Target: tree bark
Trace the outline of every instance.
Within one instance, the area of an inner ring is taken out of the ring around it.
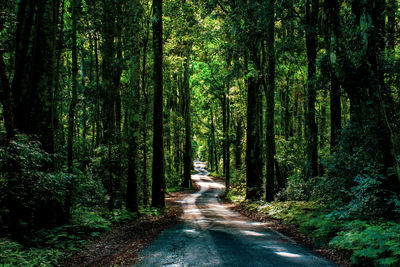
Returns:
[[[147,159],[148,155],[147,142],[148,130],[147,125],[149,109],[149,102],[148,95],[146,91],[146,72],[147,54],[147,50],[149,38],[150,26],[150,17],[151,13],[149,10],[149,15],[146,20],[146,33],[143,42],[143,51],[141,79],[141,87],[143,95],[144,101],[144,107],[142,111],[142,117],[143,125],[142,123],[143,146],[143,164],[142,162],[143,168],[142,176],[143,190],[143,205],[147,208],[149,198],[148,191],[147,165]]]
[[[236,130],[235,149],[235,168],[236,170],[240,170],[242,166],[242,148],[243,128],[243,123],[239,113],[236,119]]]
[[[130,0],[129,7],[129,16],[130,20],[129,27],[129,43],[131,44],[132,52],[128,54],[131,63],[129,87],[129,99],[127,100],[128,126],[128,164],[127,186],[126,199],[126,208],[130,211],[135,212],[139,212],[138,195],[138,188],[139,166],[138,158],[139,146],[139,135],[140,127],[139,123],[140,113],[140,47],[135,41],[139,38],[140,30],[139,25],[139,21],[141,14],[139,7],[140,5],[137,0]]]
[[[306,180],[318,175],[318,163],[317,144],[318,132],[315,117],[316,86],[316,62],[317,48],[316,44],[317,38],[317,28],[316,28],[318,13],[318,0],[306,0],[306,46],[308,62],[307,87],[307,101],[306,124],[307,152],[306,175]]]
[[[77,14],[78,0],[72,0],[71,4],[72,14],[72,34],[71,36],[72,48],[72,95],[69,109],[68,120],[68,129],[67,152],[67,162],[68,172],[71,173],[73,172],[73,145],[75,114],[75,110],[77,102],[78,71],[77,58]],[[72,195],[74,183],[73,176],[67,186],[67,194],[65,206],[66,212],[66,221],[69,221],[72,202]]]
[[[78,0],[72,0],[71,4],[72,6],[72,32],[71,36],[72,48],[72,95],[69,109],[68,120],[68,129],[67,152],[67,160],[68,172],[72,173],[73,159],[73,150],[74,124],[75,120],[74,119],[77,102],[78,73],[77,52],[77,14]]]
[[[274,43],[275,39],[274,35],[275,31],[275,21],[274,14],[275,16],[274,0],[270,0],[268,6],[268,16],[267,35],[266,39],[267,45],[267,81],[265,90],[266,100],[266,168],[267,166],[266,175],[266,201],[274,201],[274,168],[275,146],[274,119],[274,113],[275,103],[274,99],[275,95],[275,51]]]
[[[153,129],[153,154],[152,177],[153,182],[152,187],[152,207],[165,207],[165,194],[164,158],[163,135],[163,57],[163,34],[162,11],[162,7],[163,3],[162,0],[153,0],[153,38],[154,60],[154,98],[153,102],[154,106]]]
[[[247,136],[246,159],[246,199],[253,200],[259,200],[262,195],[262,179],[260,142],[259,115],[259,86],[258,77],[251,77],[248,82],[247,125]]]
[[[191,102],[191,90],[189,82],[190,75],[189,70],[191,44],[188,44],[186,50],[187,48],[184,70],[184,77],[183,81],[184,93],[183,97],[184,103],[183,102],[184,108],[184,113],[185,135],[184,160],[184,169],[182,187],[187,188],[191,187],[191,171],[193,162],[192,155],[192,146],[191,144],[192,140],[191,110],[190,106]]]

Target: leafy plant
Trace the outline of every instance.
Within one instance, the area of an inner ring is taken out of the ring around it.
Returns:
[[[7,239],[0,239],[0,265],[3,266],[54,266],[59,265],[64,254],[61,250],[50,248],[25,248],[17,242]]]
[[[73,210],[71,216],[72,216],[71,220],[72,224],[77,225],[78,225],[83,228],[87,231],[100,231],[109,230],[111,225],[110,221],[104,218],[97,212],[91,210],[85,207],[79,206]]]
[[[40,143],[29,140],[27,136],[19,135],[13,140],[9,142],[8,146],[0,147],[0,191],[3,192],[0,196],[0,224],[10,226],[0,230],[10,233],[21,238],[26,234],[28,228],[35,228],[59,225],[65,220],[65,213],[63,209],[67,190],[67,185],[70,181],[71,175],[61,172],[49,172],[43,171],[53,164],[52,157],[40,148]],[[49,210],[53,211],[49,214]]]
[[[377,266],[397,266],[400,262],[400,223],[388,222],[377,224],[370,224],[364,221],[357,220],[348,224],[343,231],[339,232],[337,235],[329,244],[332,248],[348,251],[351,253],[351,261],[355,264],[361,265],[373,263]]]

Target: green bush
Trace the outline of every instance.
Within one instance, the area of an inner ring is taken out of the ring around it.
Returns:
[[[101,183],[103,186],[96,185],[107,200],[107,201],[112,198],[115,200],[115,207],[122,206],[123,199],[125,199],[126,185],[126,179],[125,170],[127,165],[126,158],[124,155],[126,152],[126,148],[119,145],[114,145],[110,148],[104,145],[101,145],[94,150],[94,156],[92,157],[88,167],[88,173],[85,175],[89,175],[91,180],[96,183]],[[111,178],[110,175],[110,169],[111,171]]]
[[[125,223],[137,218],[137,216],[138,216],[136,212],[131,212],[125,209],[117,209],[119,210],[114,210],[111,215],[112,215],[110,219],[112,223]]]
[[[343,231],[339,232],[335,238],[329,243],[330,247],[337,249],[348,251],[351,253],[351,260],[354,264],[361,265],[371,264],[372,263],[377,266],[399,266],[400,262],[400,223],[388,222],[377,224],[370,224],[364,221],[356,220],[348,224]]]
[[[67,190],[67,184],[71,181],[71,176],[65,173],[54,171],[47,171],[53,169],[52,157],[40,148],[40,143],[31,141],[24,135],[19,135],[13,140],[9,142],[8,146],[0,147],[0,193],[0,225],[4,226],[0,230],[3,234],[10,233],[19,238],[24,238],[24,235],[32,229],[60,225],[65,221],[64,203]]]
[[[61,250],[48,248],[44,249],[36,248],[25,248],[17,242],[7,239],[0,239],[0,265],[3,266],[56,266],[61,264],[61,259],[64,254]]]
[[[289,177],[288,177],[286,189],[283,191],[283,195],[284,199],[286,199],[290,201],[297,201],[306,200],[307,198],[307,185],[304,180],[304,179],[301,174],[296,174]]]
[[[72,224],[80,227],[85,229],[87,231],[102,231],[109,230],[110,228],[111,222],[100,215],[99,212],[93,211],[88,209],[88,208],[80,206],[78,206],[72,211],[71,216],[71,222]]]
[[[312,239],[315,245],[320,246],[327,245],[332,238],[335,237],[337,232],[343,228],[343,222],[339,221],[335,218],[331,216],[324,215],[320,215],[320,216],[310,219],[300,224],[300,231],[301,231],[309,235]]]
[[[83,206],[89,207],[95,210],[101,210],[107,207],[107,200],[106,195],[107,195],[106,191],[102,182],[97,179],[90,174],[86,174],[79,172],[77,169],[76,172],[77,174],[75,180],[76,181],[74,189],[75,193],[75,202]]]

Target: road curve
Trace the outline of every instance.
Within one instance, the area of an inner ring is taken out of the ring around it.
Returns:
[[[138,266],[270,266],[337,266],[333,263],[314,254],[291,239],[267,227],[262,223],[252,221],[237,212],[227,209],[218,198],[225,188],[223,183],[216,181],[209,176],[209,172],[205,168],[205,163],[195,162],[195,168],[198,174],[192,175],[192,180],[199,185],[200,190],[186,197],[182,202],[184,213],[182,217],[182,222],[163,231],[158,238],[139,254],[140,260]]]

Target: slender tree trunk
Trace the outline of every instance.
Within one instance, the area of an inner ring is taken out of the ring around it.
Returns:
[[[3,57],[3,52],[0,48],[0,85],[1,83],[0,92],[0,102],[2,103],[3,107],[4,118],[5,122],[5,126],[8,138],[13,138],[15,134],[14,131],[14,120],[12,111],[12,107],[11,90],[9,80],[7,73],[6,68]],[[0,30],[1,32],[1,28],[0,26]]]
[[[77,12],[78,0],[72,0],[72,32],[71,36],[72,48],[72,95],[69,109],[68,122],[68,136],[67,147],[68,161],[67,159],[68,167],[68,171],[72,174],[73,158],[73,147],[74,125],[74,121],[75,111],[77,103],[77,97],[78,75],[77,50]]]
[[[387,31],[387,48],[389,49],[390,53],[393,53],[395,48],[396,40],[395,36],[396,30],[396,13],[398,10],[398,5],[397,0],[388,0],[387,11],[388,16]]]
[[[96,124],[96,147],[98,147],[102,141],[102,136],[101,117],[100,104],[101,94],[100,79],[99,62],[98,49],[98,45],[97,34],[95,34],[94,37],[94,43],[95,63],[96,87],[95,100]]]
[[[73,172],[73,147],[74,125],[74,119],[77,100],[78,73],[77,54],[77,14],[78,0],[72,0],[71,4],[72,6],[72,33],[71,37],[72,47],[72,95],[69,109],[68,120],[68,129],[67,152],[67,160],[68,172],[71,173]],[[67,194],[65,206],[66,206],[66,220],[68,221],[70,217],[70,213],[72,202],[72,194],[74,183],[74,179],[72,178],[67,187]]]
[[[307,145],[307,153],[306,176],[307,180],[318,175],[318,170],[317,137],[318,139],[317,127],[315,119],[316,84],[316,62],[317,48],[316,44],[317,38],[317,32],[316,25],[318,13],[318,0],[307,0],[306,5],[306,46],[308,62],[307,91],[306,131]]]
[[[192,148],[191,144],[192,140],[191,127],[192,127],[191,122],[191,111],[190,107],[191,101],[191,90],[189,82],[190,75],[189,70],[190,53],[191,47],[191,43],[187,48],[187,53],[185,61],[184,72],[184,77],[183,81],[184,93],[183,97],[184,103],[183,102],[184,110],[185,136],[184,160],[184,171],[183,178],[182,187],[187,188],[191,187],[191,171],[193,162],[192,155]]]
[[[275,146],[274,121],[274,111],[275,103],[274,99],[275,93],[275,58],[274,43],[275,23],[274,14],[275,16],[274,0],[270,0],[268,7],[268,13],[267,44],[267,55],[268,59],[267,74],[267,82],[265,90],[266,100],[266,151],[266,161],[267,165],[266,176],[266,201],[274,201],[274,168]]]
[[[142,123],[143,146],[143,171],[142,175],[143,191],[143,205],[147,208],[149,198],[148,191],[147,165],[147,156],[148,158],[147,148],[148,130],[147,125],[149,109],[149,103],[148,96],[146,90],[146,74],[147,52],[148,42],[149,38],[150,26],[150,16],[151,12],[149,12],[149,15],[146,21],[146,33],[145,37],[143,41],[143,49],[142,68],[141,87],[144,99],[144,107],[142,113],[142,117],[143,125]]]
[[[139,212],[138,195],[138,188],[139,166],[138,158],[139,146],[139,135],[140,127],[139,123],[140,113],[140,47],[135,41],[138,39],[140,34],[139,21],[141,14],[139,7],[140,3],[136,0],[130,0],[129,5],[130,14],[129,33],[131,37],[129,43],[133,46],[132,51],[129,55],[131,63],[129,90],[129,94],[130,98],[127,102],[128,124],[128,138],[129,142],[128,149],[128,170],[127,181],[126,204],[127,209],[134,212]]]
[[[154,88],[153,135],[153,154],[152,177],[153,181],[152,186],[152,207],[165,207],[165,191],[164,162],[163,131],[163,68],[162,70],[163,62],[163,34],[162,11],[162,0],[153,0],[153,38],[154,60]]]
[[[211,124],[212,146],[214,147],[213,152],[214,152],[212,156],[214,157],[214,162],[215,164],[214,169],[218,175],[219,171],[218,164],[219,166],[217,155],[217,150],[215,136],[215,130],[214,117],[212,113],[211,114]]]
[[[248,92],[247,115],[247,136],[246,159],[246,199],[255,200],[260,200],[262,193],[262,179],[260,142],[259,115],[259,86],[258,77],[250,77],[248,83]]]
[[[62,146],[63,148],[65,140],[62,137],[63,130],[62,121],[62,111],[63,110],[59,111],[60,96],[60,78],[61,56],[63,47],[64,25],[65,2],[66,1],[62,0],[59,5],[57,19],[58,17],[58,24],[59,24],[57,36],[58,36],[57,42],[56,61],[56,65],[54,81],[53,99],[52,116],[53,120],[52,121],[52,127],[54,132],[57,139],[55,143],[57,146],[56,151],[59,151]]]
[[[103,107],[104,114],[103,118],[104,130],[104,141],[108,148],[108,160],[107,164],[108,170],[108,180],[106,184],[106,189],[109,196],[108,206],[110,211],[114,208],[115,192],[114,177],[114,163],[112,159],[112,148],[115,142],[116,124],[116,117],[115,106],[117,85],[115,83],[115,73],[117,69],[115,65],[116,51],[114,41],[116,37],[115,8],[116,10],[115,4],[113,0],[103,0],[103,34],[104,38],[102,46],[102,60],[103,58],[102,67],[103,89]]]
[[[227,92],[227,101],[226,106],[227,104],[226,111],[226,159],[225,171],[226,187],[226,192],[229,192],[230,188],[230,142],[231,144],[230,137],[230,120],[231,114],[230,109],[229,90],[229,85],[228,83]]]
[[[330,64],[329,70],[330,80],[330,103],[331,125],[330,139],[331,153],[335,152],[335,148],[338,143],[339,137],[341,130],[342,126],[341,121],[341,93],[340,86],[335,69],[335,61],[333,61],[330,55]],[[330,1],[326,1],[328,17],[330,19],[326,22],[330,25],[328,33],[326,35],[325,40],[327,48],[329,55],[333,53],[339,58],[340,44],[340,39],[339,30],[340,26],[339,19],[339,12],[340,8],[338,0],[332,0]]]
[[[235,169],[238,170],[241,168],[242,164],[242,158],[241,160],[242,152],[242,146],[243,130],[242,119],[240,118],[240,114],[238,114],[237,119],[236,131],[235,150]]]

